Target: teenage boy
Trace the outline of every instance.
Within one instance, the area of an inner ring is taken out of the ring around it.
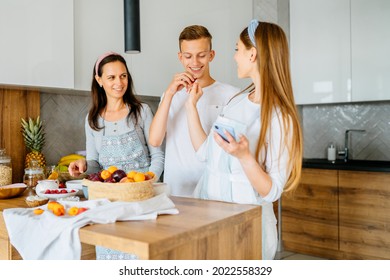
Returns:
[[[239,92],[238,88],[214,80],[210,74],[209,63],[215,58],[215,52],[212,48],[212,36],[204,26],[194,25],[184,28],[179,37],[179,48],[178,57],[184,68],[183,72],[175,75],[161,98],[160,104],[153,119],[150,129],[149,143],[153,146],[161,146],[165,140],[165,155],[164,182],[168,184],[171,190],[171,194],[177,196],[191,196],[205,168],[205,164],[197,159],[190,137],[186,114],[185,103],[189,95],[189,91],[195,81],[202,87],[203,94],[197,105],[200,121],[205,132],[209,132],[218,115],[233,95]]]

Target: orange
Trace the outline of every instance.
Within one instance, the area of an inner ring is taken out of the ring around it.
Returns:
[[[44,211],[44,210],[40,208],[37,208],[33,210],[33,213],[36,215],[41,215]]]
[[[145,180],[145,174],[141,173],[137,173],[136,175],[135,173],[134,180],[136,182],[146,181]]]
[[[112,174],[113,173],[117,170],[119,169],[115,166],[111,166],[107,168],[107,172],[108,171]]]
[[[68,213],[70,216],[74,216],[78,214],[79,208],[74,206],[75,207],[71,207],[68,211]]]
[[[135,178],[134,177],[137,173],[137,171],[133,170],[128,173],[127,174],[127,178],[131,179]]]
[[[111,178],[112,173],[107,170],[103,170],[100,175],[103,180],[108,179],[110,176]]]

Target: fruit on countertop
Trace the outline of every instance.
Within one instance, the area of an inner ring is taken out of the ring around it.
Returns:
[[[80,214],[88,210],[90,208],[83,207],[79,207],[78,209],[78,213],[76,214]]]
[[[46,159],[42,152],[43,147],[45,143],[45,135],[43,126],[42,122],[39,116],[35,120],[29,117],[28,121],[21,119],[22,133],[24,139],[25,145],[30,152],[26,155],[25,160],[25,168],[29,168],[31,160],[36,160],[41,168],[45,168],[46,164]]]
[[[73,190],[59,189],[46,189],[44,192],[44,194],[61,194],[76,193],[76,190],[72,189]]]
[[[33,210],[33,213],[36,215],[41,215],[44,211],[44,210],[40,208],[37,208]]]
[[[57,216],[61,216],[65,215],[65,206],[60,203],[56,201],[49,201],[47,205],[47,209],[51,211]]]
[[[136,182],[140,182],[145,181],[145,174],[141,173],[138,173],[134,175],[134,181]]]
[[[77,160],[81,159],[85,159],[85,156],[77,154],[70,154],[65,156],[64,156],[58,161],[57,166],[69,166],[70,163]],[[67,171],[67,169],[63,171]],[[60,171],[62,172],[61,169]]]
[[[71,216],[76,216],[78,212],[78,207],[74,207],[76,206],[69,208],[68,210],[68,214]]]
[[[115,167],[110,166],[106,169],[100,171],[96,173],[89,174],[87,178],[88,180],[92,181],[96,181],[112,183],[116,183],[121,182],[119,183],[140,182],[149,180],[154,179],[155,175],[154,173],[150,171],[144,172],[138,172],[134,170],[131,171],[126,174],[124,170],[118,169]],[[110,170],[115,170],[115,171],[111,173]]]
[[[127,176],[125,172],[125,171],[119,169],[115,171],[114,171],[111,176],[116,182],[118,182],[123,178]]]

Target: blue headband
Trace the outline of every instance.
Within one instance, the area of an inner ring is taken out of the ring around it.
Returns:
[[[249,23],[248,30],[248,34],[251,41],[254,46],[256,47],[255,32],[259,24],[259,21],[255,19],[254,19]]]

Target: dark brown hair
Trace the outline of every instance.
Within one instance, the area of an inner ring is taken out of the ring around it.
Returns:
[[[104,127],[99,127],[98,121],[99,115],[103,113],[107,104],[107,97],[104,88],[99,86],[99,85],[95,78],[95,74],[96,74],[101,77],[102,73],[102,69],[105,64],[112,62],[118,61],[124,64],[127,72],[128,82],[128,86],[126,91],[123,97],[123,102],[130,108],[129,113],[127,116],[128,123],[132,117],[135,122],[135,126],[138,122],[138,117],[139,119],[142,104],[135,95],[133,81],[129,71],[125,59],[121,55],[115,54],[111,54],[106,57],[99,63],[98,67],[98,71],[95,73],[95,65],[93,68],[92,83],[91,87],[92,103],[89,113],[88,118],[88,122],[91,128],[97,131],[101,130]]]

